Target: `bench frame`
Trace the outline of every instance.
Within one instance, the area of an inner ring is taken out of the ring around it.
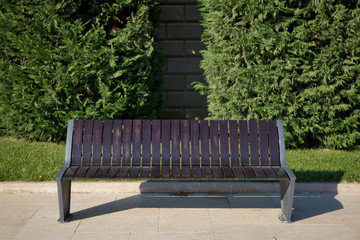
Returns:
[[[281,212],[279,215],[279,219],[283,222],[292,222],[291,218],[292,216],[292,210],[296,178],[293,172],[288,168],[286,164],[285,147],[283,124],[281,120],[276,121],[277,126],[278,146],[279,150],[280,166],[287,176],[286,178],[280,178],[280,188],[281,208]],[[72,179],[64,178],[65,173],[72,165],[72,155],[74,127],[74,120],[69,120],[68,125],[66,142],[66,146],[65,165],[60,170],[56,177],[57,181],[58,194],[59,208],[60,217],[58,221],[61,222],[67,222],[71,220],[70,207],[71,187],[71,183]],[[257,180],[255,179],[227,179],[222,180],[233,180],[237,181],[246,180]],[[204,180],[213,180],[211,179],[203,179],[184,179],[187,180],[193,181]],[[169,179],[165,178],[155,179],[148,179],[151,180],[175,180],[173,179]],[[258,180],[264,180],[263,178]],[[218,179],[212,179],[215,180],[220,180]]]

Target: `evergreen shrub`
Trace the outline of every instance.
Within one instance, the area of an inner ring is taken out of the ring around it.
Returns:
[[[207,85],[198,83],[194,87],[207,96],[209,114],[211,119],[282,119],[284,123],[287,146],[296,148],[321,147],[339,149],[350,149],[359,148],[360,142],[360,2],[356,0],[341,1],[337,0],[290,0],[286,1],[272,0],[200,0],[204,31],[202,37],[207,49],[202,52],[203,56],[201,66],[204,71]]]
[[[83,0],[79,1],[65,0],[28,0],[16,1],[0,0],[0,134],[43,141],[58,141],[65,138],[67,121],[71,118],[99,119],[118,118],[157,118],[162,108],[162,71],[163,61],[161,53],[156,49],[153,34],[157,23],[156,10],[157,2],[152,0]]]

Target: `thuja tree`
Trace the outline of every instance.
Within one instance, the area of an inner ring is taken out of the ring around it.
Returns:
[[[0,0],[0,134],[44,141],[57,141],[63,139],[66,133],[67,120],[71,118],[99,119],[118,118],[157,118],[161,110],[162,77],[161,70],[164,61],[155,46],[153,35],[157,19],[155,10],[157,1],[147,0],[113,0],[109,1],[93,0],[74,1],[70,0],[32,0],[14,1]]]
[[[360,142],[360,5],[357,0],[342,1],[330,0],[305,1],[295,0],[290,1],[256,0],[252,1],[242,0],[200,0],[204,31],[202,37],[207,49],[202,52],[203,56],[201,66],[205,74],[207,85],[198,83],[195,87],[207,96],[210,118],[221,119],[282,119],[285,125],[287,145],[293,147],[321,147],[341,149],[359,148]]]

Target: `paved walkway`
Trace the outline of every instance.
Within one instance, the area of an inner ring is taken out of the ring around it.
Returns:
[[[278,194],[200,194],[180,195],[147,193],[143,194],[131,193],[108,193],[72,194],[71,210],[74,217],[72,222],[61,224],[57,222],[58,214],[57,193],[24,193],[10,194],[0,193],[0,239],[52,239],[82,239],[153,240],[197,239],[201,240],[254,239],[264,240],[319,239],[329,240],[334,239],[360,239],[360,194],[295,194],[293,215],[295,222],[288,224],[281,223],[277,217],[280,210],[280,200]]]

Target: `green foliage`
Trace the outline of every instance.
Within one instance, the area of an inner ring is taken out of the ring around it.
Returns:
[[[315,0],[311,1],[291,0],[287,1],[259,0],[250,1],[244,0],[200,0],[204,31],[202,38],[207,47],[203,52],[201,66],[205,73],[207,85],[196,83],[195,88],[207,95],[210,118],[221,119],[284,119],[287,146],[295,147],[323,147],[339,149],[360,148],[360,3],[355,0],[342,1],[334,0]]]
[[[58,141],[65,138],[67,121],[71,118],[99,119],[116,118],[157,118],[162,108],[161,96],[162,92],[162,73],[163,60],[160,52],[156,49],[153,35],[156,24],[156,1],[148,0],[114,0],[110,1],[92,0],[73,1],[69,0],[32,0],[14,1],[0,0],[0,134],[44,141]]]

